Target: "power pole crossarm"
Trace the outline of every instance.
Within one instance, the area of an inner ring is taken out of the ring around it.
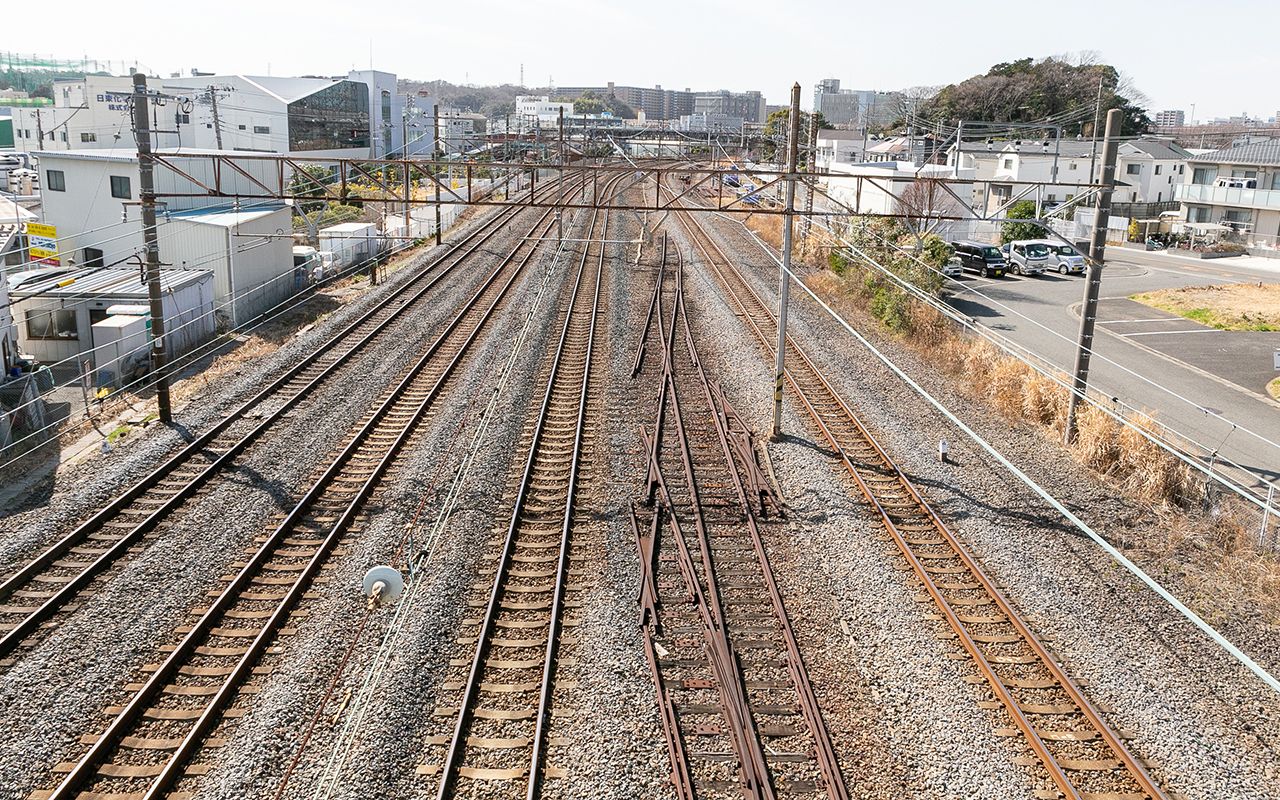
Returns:
[[[152,349],[151,354],[151,366],[156,375],[157,400],[160,420],[165,424],[171,423],[172,418],[167,369],[167,357],[164,334],[163,298],[161,292],[153,160],[152,156],[150,122],[148,112],[150,104],[145,74],[136,72],[133,76],[133,98],[134,132],[138,154],[140,181],[140,199],[151,322]]]
[[[1106,130],[1103,147],[1102,177],[1090,248],[1084,297],[1079,330],[1079,337],[1073,370],[1074,380],[1064,430],[1064,441],[1070,445],[1076,433],[1077,404],[1085,397],[1091,357],[1108,226],[1114,187],[1121,113],[1120,109],[1110,109],[1106,119]]]

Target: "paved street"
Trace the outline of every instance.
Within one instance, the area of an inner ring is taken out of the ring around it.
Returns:
[[[1271,355],[1280,345],[1280,333],[1224,332],[1126,299],[1131,294],[1169,287],[1280,280],[1280,260],[1253,258],[1204,261],[1114,247],[1108,249],[1090,385],[1131,406],[1145,408],[1182,435],[1273,481],[1280,476],[1280,435],[1280,405],[1265,395],[1265,383],[1276,375]],[[1071,371],[1084,286],[1083,276],[1048,275],[987,280],[966,274],[965,288],[952,293],[949,302],[961,312],[1006,335],[1066,371]]]

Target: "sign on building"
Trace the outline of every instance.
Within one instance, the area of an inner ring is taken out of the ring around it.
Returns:
[[[26,231],[28,242],[29,261],[56,266],[60,264],[60,260],[57,255],[56,232],[56,226],[39,223],[28,223]]]

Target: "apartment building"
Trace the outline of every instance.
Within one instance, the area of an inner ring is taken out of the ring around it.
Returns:
[[[894,123],[900,111],[902,98],[901,93],[872,90],[859,90],[841,89],[839,79],[829,78],[818,82],[814,88],[814,109],[822,114],[827,123],[837,127],[847,127],[859,129],[866,127],[883,127]]]
[[[558,87],[550,94],[555,97],[576,98],[587,93],[592,93],[602,97],[613,97],[629,107],[638,115],[642,113],[647,120],[675,120],[682,116],[694,114],[694,93],[687,88],[683,91],[668,90],[658,86],[652,88],[620,86],[610,82],[602,87]]]
[[[1164,110],[1156,113],[1153,121],[1156,128],[1174,128],[1183,126],[1185,122],[1185,112],[1181,110]]]
[[[1189,158],[1183,182],[1176,186],[1176,199],[1181,202],[1184,218],[1189,222],[1226,224],[1240,231],[1268,237],[1280,236],[1280,139],[1266,142],[1245,144],[1194,155]]]
[[[708,115],[714,119],[716,115],[733,118],[739,118],[749,123],[763,123],[766,118],[765,110],[766,106],[764,97],[760,91],[733,92],[725,90],[710,92],[699,92],[694,95],[693,108],[693,115]]]

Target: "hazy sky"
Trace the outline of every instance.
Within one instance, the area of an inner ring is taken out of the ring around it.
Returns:
[[[438,2],[392,0],[363,4],[325,0],[286,2],[138,3],[124,8],[94,0],[62,0],[52,22],[28,3],[16,15],[31,14],[32,26],[7,26],[0,50],[55,56],[137,61],[158,75],[190,70],[253,74],[336,74],[357,67],[373,66],[406,77],[476,83],[518,82],[523,62],[525,85],[614,83],[672,88],[762,90],[770,103],[786,103],[791,83],[799,81],[807,107],[816,79],[838,76],[846,88],[887,89],[956,82],[1001,61],[1091,50],[1129,75],[1150,100],[1149,109],[1182,108],[1202,119],[1243,112],[1268,118],[1280,110],[1280,56],[1270,43],[1280,26],[1280,4],[1269,0],[1165,1],[1159,4],[1088,0],[1033,2],[802,0],[762,3],[739,0],[638,0],[581,3],[577,0]],[[1236,19],[1237,34],[1217,23]],[[49,21],[51,35],[32,36]]]

